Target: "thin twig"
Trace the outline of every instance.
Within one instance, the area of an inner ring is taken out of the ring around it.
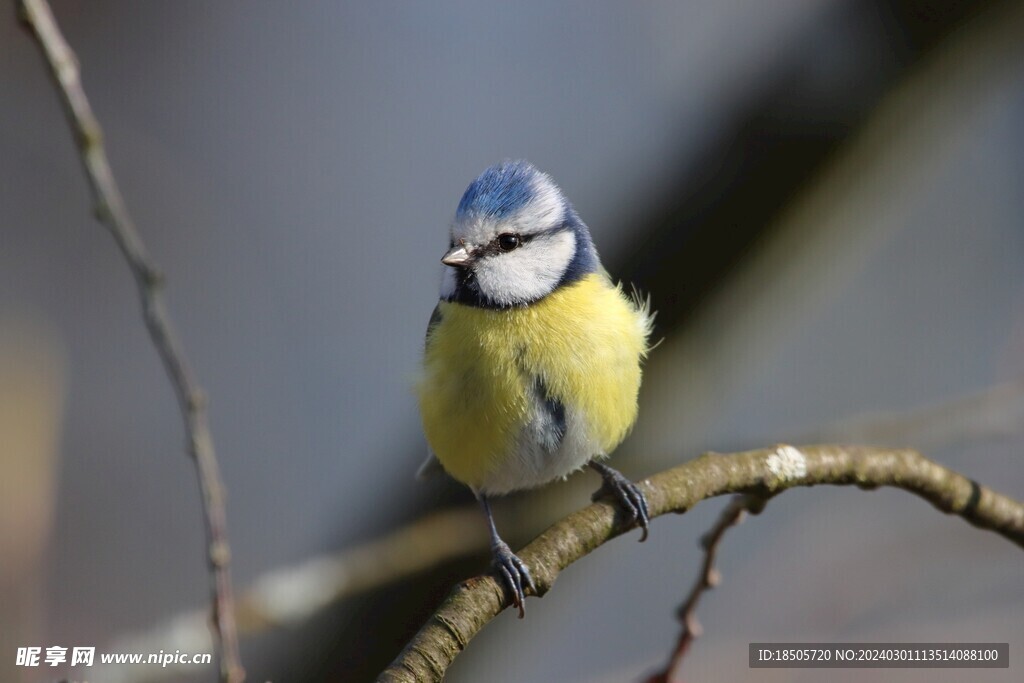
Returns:
[[[128,212],[108,161],[99,124],[92,111],[81,83],[77,58],[63,37],[45,0],[17,0],[18,16],[28,28],[41,49],[62,99],[94,197],[96,217],[108,228],[127,261],[137,286],[148,331],[170,378],[184,419],[189,453],[195,461],[202,495],[212,582],[212,625],[221,653],[221,680],[227,683],[242,683],[245,674],[239,657],[229,564],[230,560],[223,489],[206,412],[206,398],[186,360],[179,340],[167,313],[161,292],[163,278],[150,257]]]
[[[682,626],[682,630],[674,650],[664,669],[645,678],[643,683],[682,683],[680,672],[682,662],[694,640],[702,635],[703,629],[696,616],[696,609],[703,594],[720,583],[721,576],[715,565],[718,548],[726,531],[742,522],[747,512],[758,513],[764,508],[765,499],[755,495],[738,495],[733,498],[723,511],[715,525],[701,539],[701,545],[704,550],[704,558],[700,574],[677,613]]]
[[[654,476],[640,484],[648,500],[652,518],[671,512],[683,513],[704,499],[730,493],[749,493],[766,499],[792,487],[818,485],[852,485],[867,489],[888,486],[908,491],[932,503],[940,511],[957,515],[977,527],[991,530],[1024,548],[1024,505],[927,459],[915,451],[856,446],[820,445],[803,447],[781,446],[730,455],[710,453]],[[386,682],[439,681],[450,664],[480,630],[507,606],[502,587],[493,576],[483,575],[458,585],[377,680]],[[597,502],[557,522],[517,554],[528,565],[540,595],[545,594],[563,569],[626,530],[617,522],[621,515],[612,502]]]

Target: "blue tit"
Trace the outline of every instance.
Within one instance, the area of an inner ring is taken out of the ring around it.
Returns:
[[[588,229],[551,178],[525,161],[504,161],[485,170],[463,193],[452,224],[439,302],[428,325],[422,373],[417,388],[423,427],[432,452],[420,472],[441,467],[456,480],[469,486],[480,502],[489,524],[495,568],[523,617],[524,586],[536,590],[527,567],[497,534],[488,497],[543,485],[589,465],[603,477],[605,489],[617,498],[630,523],[641,526],[646,539],[649,519],[646,499],[636,485],[602,462],[628,434],[637,417],[642,358],[646,356],[653,318],[646,303],[627,296],[603,269]]]

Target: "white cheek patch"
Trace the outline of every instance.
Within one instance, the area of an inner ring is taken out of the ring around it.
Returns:
[[[530,240],[517,250],[486,257],[475,267],[477,282],[481,293],[496,304],[506,306],[534,301],[550,293],[560,280],[574,256],[576,248],[576,238],[573,232],[567,230]]]
[[[454,295],[456,290],[457,282],[454,268],[445,266],[442,276],[442,280],[440,288],[440,298],[446,300],[451,299]]]

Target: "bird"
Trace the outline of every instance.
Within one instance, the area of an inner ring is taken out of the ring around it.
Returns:
[[[653,324],[650,302],[616,284],[603,268],[589,230],[552,178],[524,160],[504,160],[484,170],[464,191],[451,225],[438,304],[430,317],[416,392],[429,452],[419,474],[442,470],[472,490],[488,521],[494,570],[523,618],[526,587],[537,593],[530,570],[499,536],[491,510],[490,498],[548,484],[589,466],[603,478],[602,488],[595,495],[613,496],[625,514],[625,523],[642,528],[641,542],[648,537],[649,505],[639,486],[603,462],[630,432],[638,414],[638,391]]]

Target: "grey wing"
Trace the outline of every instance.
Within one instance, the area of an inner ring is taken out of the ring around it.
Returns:
[[[428,448],[427,456],[416,472],[416,479],[429,479],[437,475],[447,474],[443,467],[437,459],[433,452]]]
[[[428,322],[428,324],[425,335],[424,344],[425,347],[429,346],[430,340],[432,334],[443,318],[440,307],[440,301],[433,311]]]
[[[541,377],[534,377],[534,398],[538,409],[534,418],[529,427],[533,432],[536,443],[549,453],[557,451],[566,433],[567,428],[566,409],[562,402],[551,396]]]
[[[428,446],[428,450],[427,457],[418,469],[416,475],[416,479],[426,479],[445,472],[442,466]],[[424,343],[425,347],[429,346],[431,335],[443,318],[439,303],[432,312],[426,331]]]

